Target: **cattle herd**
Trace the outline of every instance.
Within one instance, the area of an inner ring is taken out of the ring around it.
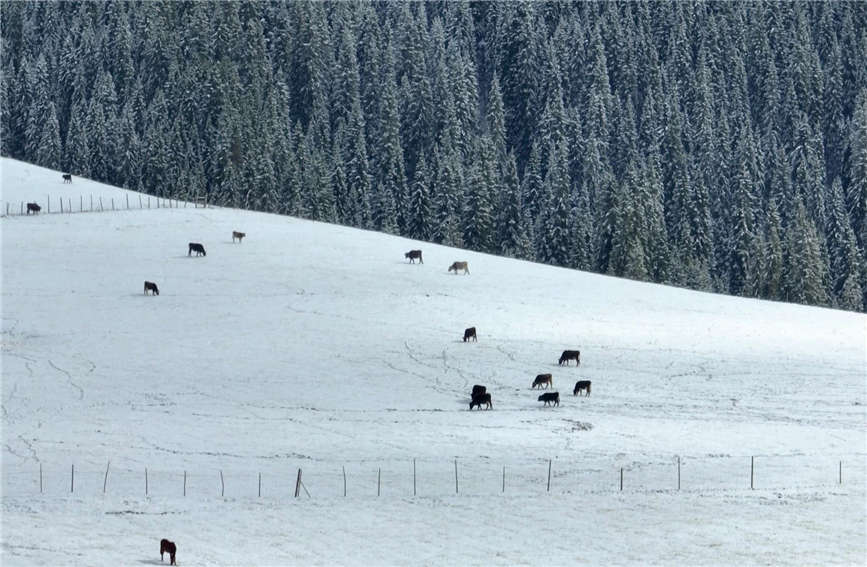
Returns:
[[[491,393],[487,391],[486,386],[476,385],[472,389],[469,409],[480,408],[492,409],[492,402]],[[537,375],[531,385],[531,389],[544,389],[553,388],[553,378],[551,373]],[[570,361],[575,361],[576,366],[580,366],[580,350],[564,350],[557,363],[561,366],[565,364],[568,366]],[[538,401],[543,402],[545,406],[559,406],[560,399],[559,392],[554,391],[544,393],[538,397]],[[573,396],[581,395],[590,396],[591,382],[587,380],[578,380],[575,385],[573,391]],[[448,272],[457,274],[459,270],[468,275],[468,261],[456,261],[448,268]],[[463,336],[463,342],[478,341],[476,327],[470,327],[465,329]],[[422,264],[422,250],[411,250],[405,253],[405,257],[411,263],[415,263],[416,258]]]

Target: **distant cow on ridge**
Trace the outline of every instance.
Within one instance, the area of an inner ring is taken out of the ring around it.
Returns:
[[[463,342],[467,342],[470,340],[477,342],[477,336],[475,327],[471,327],[464,330]]]
[[[564,361],[568,367],[568,360],[576,360],[576,365],[580,365],[580,350],[564,350],[559,359],[558,365],[563,365]]]
[[[551,392],[540,395],[537,400],[544,402],[544,405],[547,406],[550,404],[557,406],[559,406],[559,392]]]
[[[149,281],[144,281],[144,294],[147,295],[149,290],[154,295],[159,295],[159,290],[157,284]]]
[[[32,211],[35,215],[41,211],[41,207],[36,203],[27,203],[27,212],[28,216]]]
[[[578,395],[581,391],[585,391],[587,396],[589,396],[591,391],[591,381],[587,380],[581,380],[576,382],[573,392],[573,396]]]
[[[543,374],[537,375],[532,384],[531,388],[534,389],[538,386],[539,387],[543,386],[547,389],[549,386],[553,387],[552,375],[549,373],[547,374]]]
[[[72,179],[72,178],[71,174],[62,174],[63,183],[71,183]]]
[[[411,250],[405,253],[405,258],[409,259],[410,263],[414,263],[414,259],[418,259],[420,264],[423,264],[422,251],[420,250]]]
[[[468,266],[468,262],[464,261],[460,262],[455,261],[448,269],[449,272],[454,271],[457,276],[458,270],[463,270],[465,274],[469,274]]]
[[[202,244],[190,242],[188,250],[188,256],[190,256],[194,250],[196,252],[197,256],[201,255],[206,256],[205,250]]]
[[[233,242],[234,242],[236,238],[240,243],[242,240],[246,235],[244,232],[235,231],[234,230],[232,234]]]

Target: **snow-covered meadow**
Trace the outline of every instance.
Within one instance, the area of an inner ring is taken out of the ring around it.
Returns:
[[[137,209],[139,195],[78,178],[63,185],[60,173],[2,158],[2,211],[18,212],[22,201],[44,205],[40,216],[6,216],[2,221],[2,565],[157,564],[160,537],[177,541],[179,565],[750,564],[862,564],[866,561],[867,318],[862,314],[712,295],[528,263],[294,218],[228,209],[194,207]],[[124,210],[128,195],[134,210],[53,215],[61,196],[76,211],[93,196]],[[560,407],[543,407],[530,385],[536,374],[551,372]],[[493,411],[467,411],[472,385],[485,384],[493,397]],[[581,349],[581,367],[556,365],[563,349]],[[590,397],[571,396],[578,379],[593,380]],[[468,260],[471,275],[447,273],[454,260]],[[187,242],[203,243],[207,257],[188,256]],[[424,264],[409,264],[403,253],[422,248]],[[143,295],[143,280],[156,281],[160,296]],[[460,340],[468,326],[478,327],[478,343]],[[299,498],[293,497],[299,467],[304,485]],[[233,229],[248,233],[243,242],[232,242]],[[46,215],[46,194],[55,203]]]

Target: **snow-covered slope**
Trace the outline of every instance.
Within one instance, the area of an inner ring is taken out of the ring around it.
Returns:
[[[522,262],[374,233],[280,216],[217,208],[138,208],[138,195],[78,178],[64,185],[58,173],[4,158],[0,164],[3,204],[64,199],[76,210],[93,195],[134,210],[4,217],[2,221],[3,564],[150,563],[161,536],[179,541],[179,564],[479,564],[859,562],[865,558],[865,317],[859,314],[706,294]],[[561,406],[544,408],[529,385],[538,373],[552,373]],[[472,385],[484,384],[493,395],[493,411],[467,411]],[[581,349],[581,367],[556,364],[563,349]],[[572,387],[579,378],[593,380],[591,397],[572,397]],[[454,260],[468,260],[471,275],[447,273]],[[407,264],[404,251],[422,248],[425,264]],[[292,499],[299,467],[309,496]],[[463,329],[477,326],[479,343],[462,343]],[[188,242],[203,243],[207,257],[188,256]],[[159,284],[160,296],[143,295],[143,280]],[[750,457],[755,455],[757,491],[750,491]],[[231,240],[233,229],[248,233],[242,244]],[[682,491],[677,491],[677,458],[682,464]]]

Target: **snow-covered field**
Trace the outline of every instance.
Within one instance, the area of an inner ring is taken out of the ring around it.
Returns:
[[[755,564],[863,564],[867,559],[867,445],[867,318],[860,314],[719,296],[565,270],[288,217],[180,204],[181,208],[3,217],[2,226],[2,565],[157,565],[160,537],[178,542],[178,565]],[[125,206],[127,192],[81,179],[63,185],[59,173],[3,158],[1,207],[16,212],[24,201],[87,204],[91,195]],[[538,373],[552,373],[561,406],[543,407],[530,383]],[[493,397],[493,411],[467,411],[472,385],[485,384]],[[581,349],[581,367],[556,365],[563,349]],[[571,396],[578,379],[593,380],[590,397]],[[468,260],[471,276],[446,272],[454,260]],[[407,264],[404,251],[422,248],[425,264]],[[188,256],[187,242],[202,242],[208,256]],[[477,326],[478,343],[462,343],[463,329]],[[143,295],[143,280],[159,284],[160,296]],[[299,499],[293,497],[299,467],[304,481]],[[248,233],[243,243],[231,242],[233,229]]]

